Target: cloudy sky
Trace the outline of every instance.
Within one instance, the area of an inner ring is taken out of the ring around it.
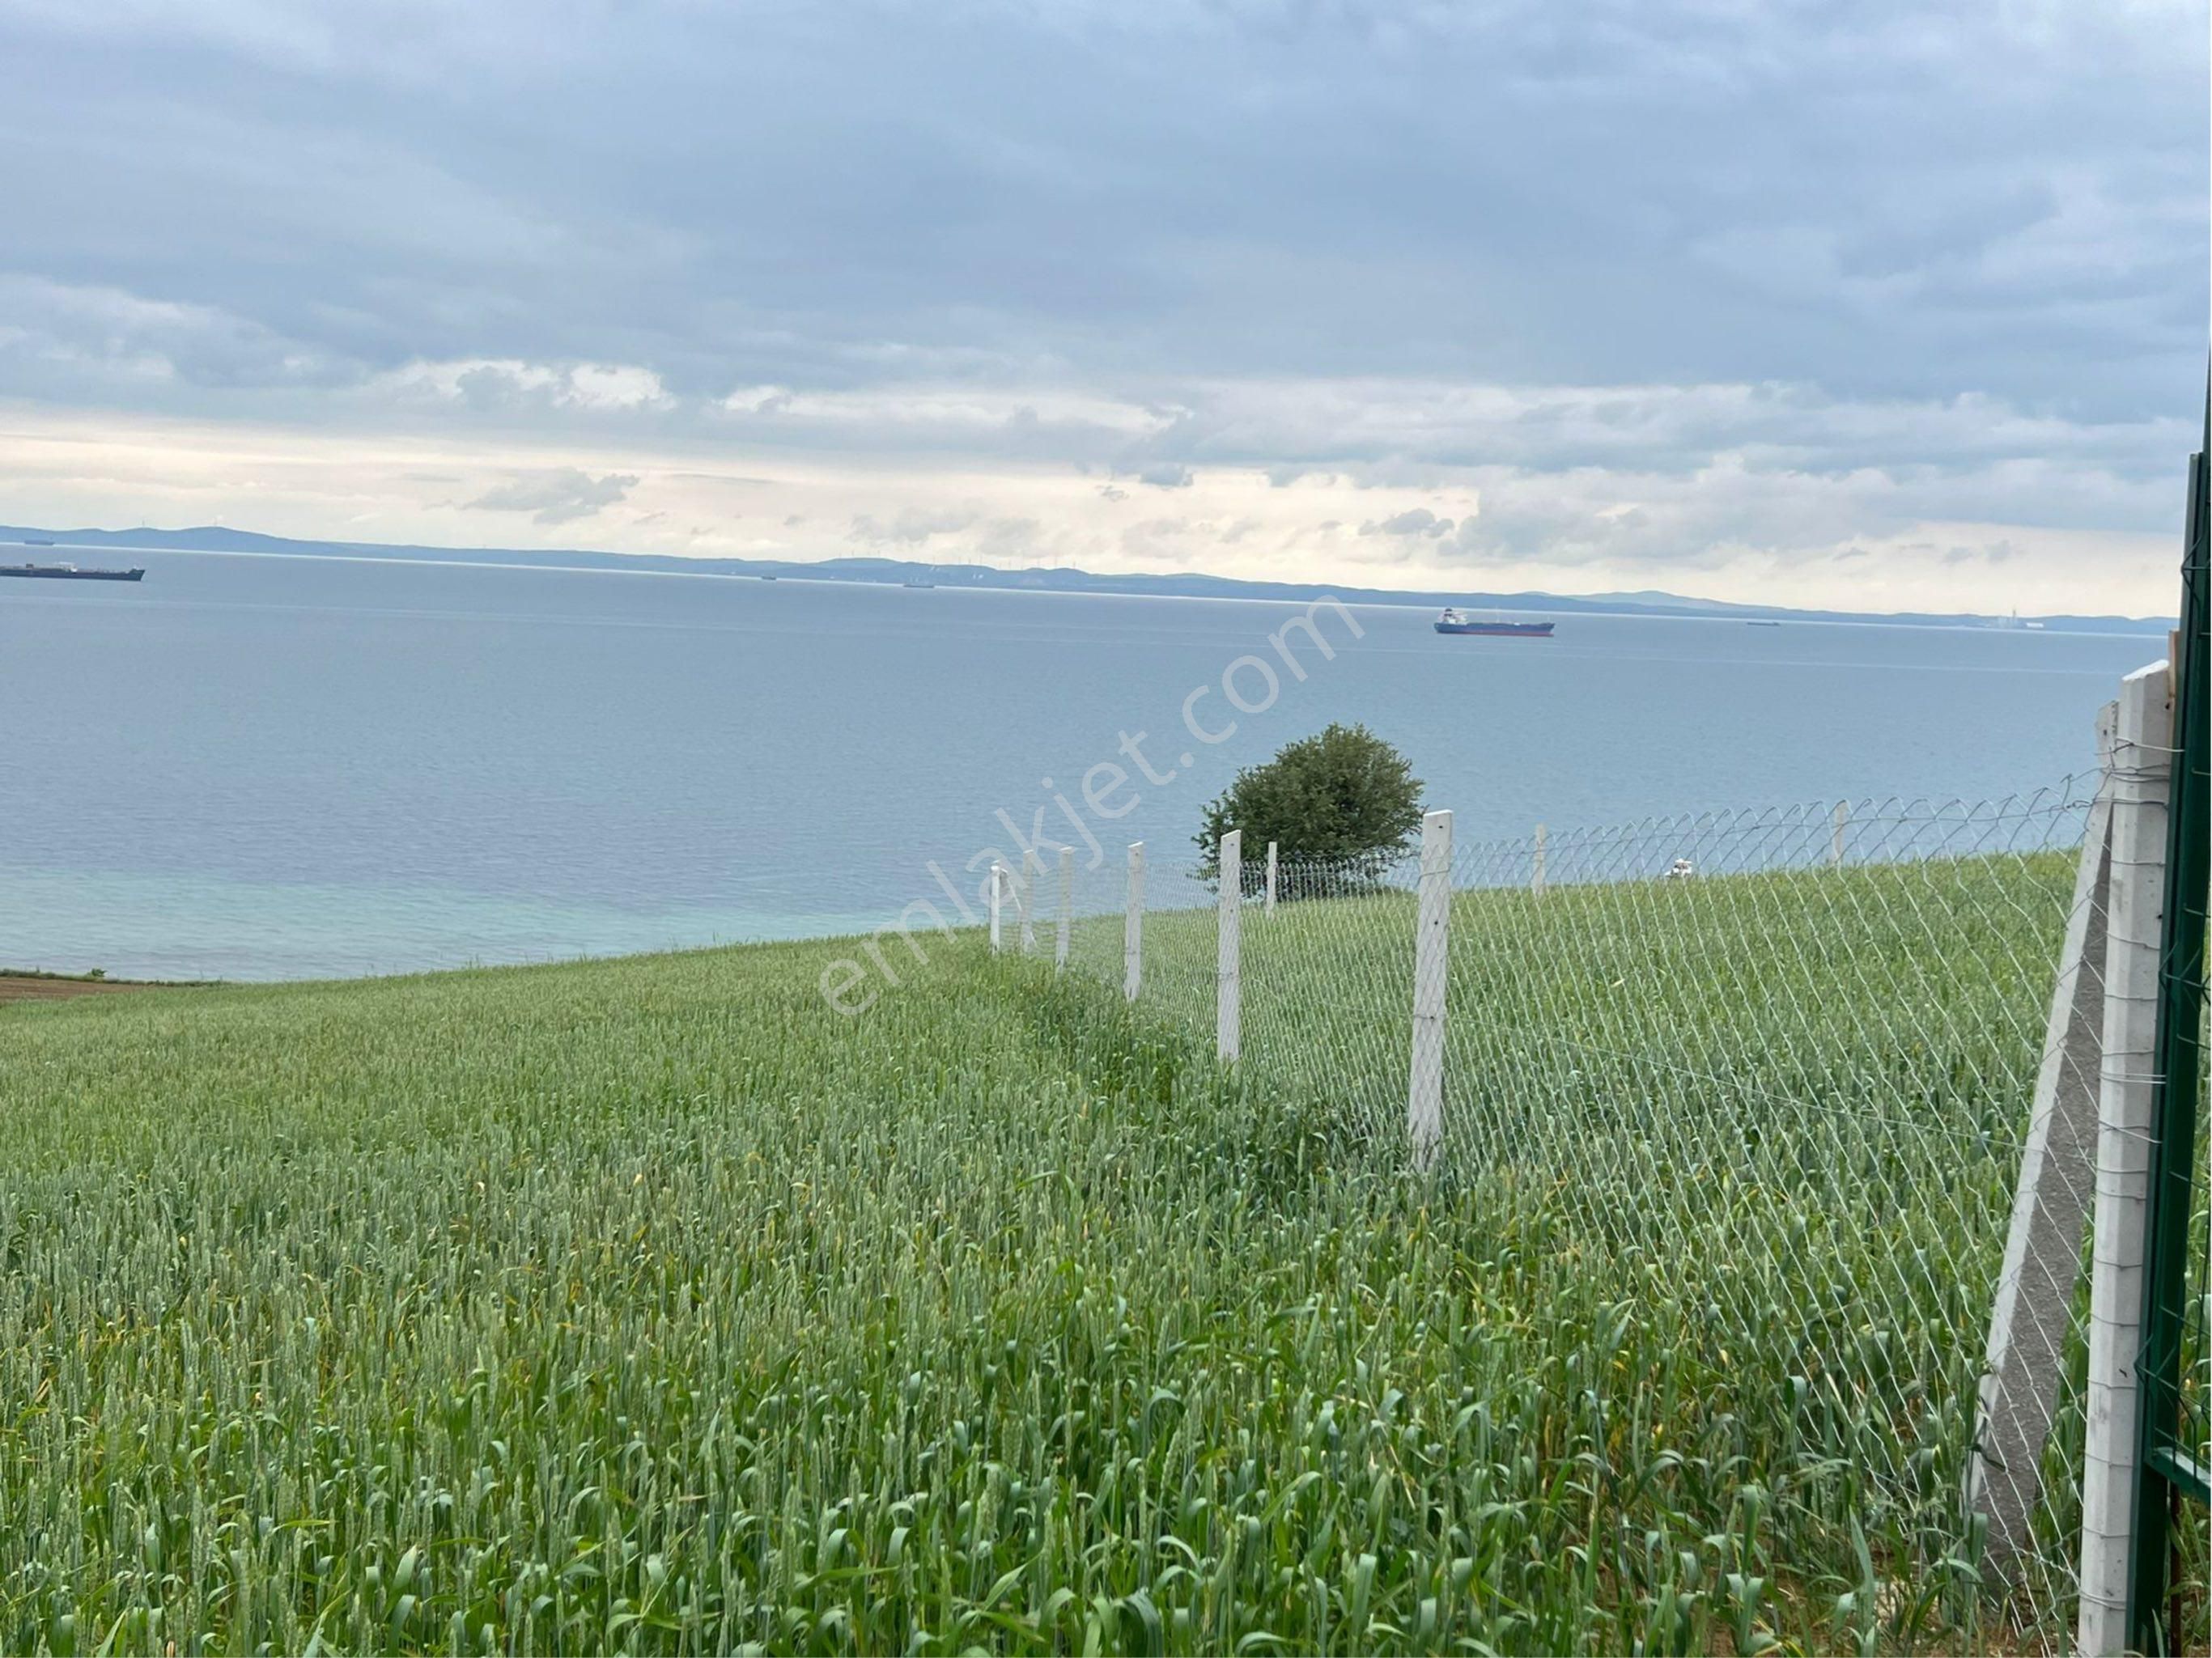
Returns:
[[[54,525],[207,524],[357,540],[806,557],[853,554],[1486,590],[1643,589],[1858,608],[2170,611],[2185,461],[2202,407],[2208,316],[2207,15],[2204,0],[1966,0],[1945,6],[1666,0],[0,0],[0,521]]]

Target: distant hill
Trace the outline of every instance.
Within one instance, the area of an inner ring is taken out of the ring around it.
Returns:
[[[213,525],[172,530],[44,529],[0,525],[0,560],[10,559],[9,544],[50,543],[55,548],[198,551],[461,562],[525,567],[637,570],[741,577],[774,576],[821,580],[1049,592],[1304,602],[1328,594],[1352,602],[1431,608],[1444,605],[1559,615],[1594,613],[1808,621],[1874,622],[1921,626],[1990,625],[2000,618],[1965,613],[1869,613],[1735,604],[1652,591],[1571,596],[1534,592],[1492,593],[1467,590],[1384,590],[1316,584],[1244,580],[1194,573],[1153,575],[1101,574],[1066,567],[1008,570],[983,566],[843,556],[817,561],[705,558],[574,550],[463,549],[295,539]],[[2165,633],[2175,618],[2057,615],[2032,619],[2049,631]]]

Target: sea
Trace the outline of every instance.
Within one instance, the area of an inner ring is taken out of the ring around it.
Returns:
[[[939,873],[971,894],[988,859],[1042,831],[1111,872],[1137,839],[1157,867],[1190,859],[1203,805],[1244,768],[1333,721],[1360,722],[1401,748],[1463,841],[1631,823],[1655,816],[1865,798],[1980,800],[2045,788],[2094,766],[2094,716],[2124,672],[2164,653],[2163,636],[1566,614],[1551,641],[1437,636],[1428,610],[878,586],[673,573],[149,550],[142,584],[0,581],[0,966],[141,977],[272,980],[369,975],[874,930],[921,898],[949,909]],[[127,555],[56,550],[89,566]]]

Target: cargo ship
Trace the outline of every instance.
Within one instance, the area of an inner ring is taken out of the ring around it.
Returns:
[[[1446,608],[1433,625],[1436,632],[1447,635],[1473,635],[1547,639],[1552,636],[1556,624],[1550,621],[1518,622],[1493,617],[1471,617],[1452,608]]]
[[[70,564],[40,565],[27,562],[21,565],[0,565],[0,577],[9,577],[87,580],[141,581],[145,573],[143,568],[118,569],[82,569]]]

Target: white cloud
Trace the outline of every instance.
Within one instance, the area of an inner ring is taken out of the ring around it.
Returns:
[[[276,533],[453,545],[477,544],[496,522],[502,545],[571,547],[588,519],[587,546],[642,552],[808,559],[863,550],[943,562],[1073,566],[1103,571],[1211,570],[1228,576],[1456,592],[1538,590],[1581,593],[1663,587],[1695,597],[1876,610],[2170,612],[2174,598],[2172,533],[2043,525],[1947,508],[1942,486],[1870,470],[1835,475],[1753,470],[1734,457],[1689,473],[1598,469],[1473,468],[1447,489],[1322,474],[1277,488],[1261,468],[1208,467],[1174,493],[1112,489],[1073,468],[875,456],[797,461],[718,446],[712,459],[641,443],[553,443],[485,435],[467,444],[139,420],[32,417],[17,410],[0,417],[0,475],[10,479],[8,517],[62,525],[102,521],[100,503],[128,498],[155,524],[234,523]]]
[[[634,410],[667,407],[672,401],[659,374],[651,369],[629,365],[581,364],[568,369],[564,395],[576,406],[587,409]]]
[[[855,391],[796,391],[784,385],[750,385],[736,388],[719,400],[719,412],[739,419],[745,434],[862,447],[975,447],[1087,453],[1158,435],[1172,423],[1172,415],[1109,396],[1071,387],[980,384],[902,383]]]
[[[722,399],[721,407],[732,414],[757,415],[777,411],[787,407],[793,398],[790,388],[780,386],[752,386],[736,388]]]
[[[547,364],[517,360],[480,358],[412,362],[380,378],[380,386],[404,398],[421,396],[489,411],[534,405],[550,410],[624,412],[667,408],[673,401],[657,372],[635,365],[590,363]]]
[[[608,474],[594,478],[576,467],[563,467],[514,477],[465,503],[468,509],[530,513],[537,524],[554,526],[594,516],[605,507],[621,502],[639,480],[635,475]]]

